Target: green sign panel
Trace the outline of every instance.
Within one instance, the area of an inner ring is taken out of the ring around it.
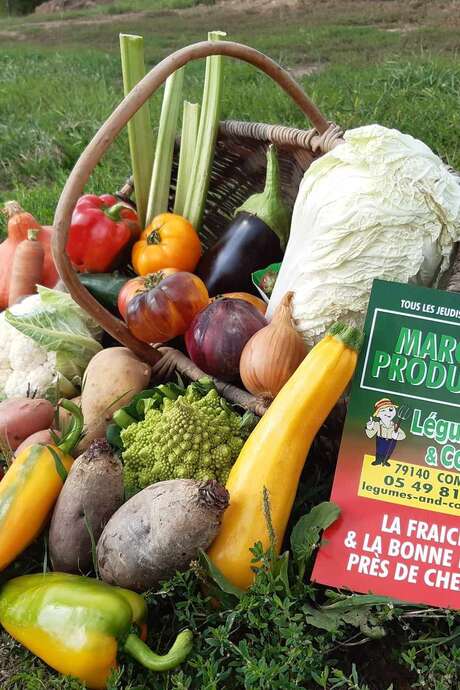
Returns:
[[[380,281],[376,281],[373,295],[379,294],[379,305],[374,308],[371,301],[369,312],[373,319],[368,325],[364,361],[360,375],[361,388],[425,401],[460,407],[460,311],[458,307],[458,295]],[[382,296],[389,307],[382,305]]]

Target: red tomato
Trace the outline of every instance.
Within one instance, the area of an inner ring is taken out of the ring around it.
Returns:
[[[125,322],[127,321],[127,306],[130,300],[137,294],[139,294],[155,287],[164,279],[170,275],[179,272],[179,269],[173,268],[165,268],[158,272],[136,277],[129,280],[121,289],[118,296],[118,309]]]
[[[162,343],[185,333],[195,316],[205,307],[209,304],[209,296],[205,284],[197,276],[187,272],[177,272],[161,281],[156,287],[136,294],[129,301],[127,307],[127,322],[129,330],[141,341],[149,343]]]

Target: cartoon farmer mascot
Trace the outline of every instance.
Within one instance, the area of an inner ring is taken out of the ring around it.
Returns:
[[[387,398],[379,399],[375,404],[373,414],[366,426],[365,433],[370,438],[376,437],[376,456],[371,465],[390,466],[389,460],[396,446],[397,442],[406,438],[405,432],[400,428],[399,423],[393,421],[397,414],[398,405],[394,404],[391,400]]]

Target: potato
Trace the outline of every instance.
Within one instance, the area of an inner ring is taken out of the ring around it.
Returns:
[[[199,549],[206,549],[214,539],[220,526],[222,514],[228,505],[229,497],[228,491],[214,480],[205,482],[183,479],[175,479],[156,483],[139,492],[126,502],[110,519],[101,535],[97,547],[98,572],[105,582],[138,591],[145,591],[157,585],[159,581],[167,579],[177,571],[188,569],[191,560],[197,557]]]
[[[105,439],[99,439],[92,442],[86,452],[75,460],[56,503],[51,522],[49,533],[49,548],[52,565],[55,570],[72,573],[87,573],[92,567],[92,544],[85,517],[96,543],[110,517],[122,505],[124,492],[121,463]]]
[[[52,425],[54,416],[54,409],[50,402],[44,399],[17,398],[13,398],[0,403],[0,436],[5,439],[13,451],[17,449],[23,441],[36,432],[49,428]]]
[[[55,442],[52,437],[50,429],[47,429],[36,432],[23,441],[18,447],[14,453],[15,457],[18,457],[22,451],[31,446],[35,444],[54,444]]]
[[[134,395],[148,387],[152,370],[148,364],[141,362],[128,348],[116,347],[102,350],[90,362],[85,373],[81,399],[81,403],[85,426],[82,439],[76,449],[80,453],[87,449],[92,440],[104,437],[109,423],[114,412],[129,402]]]

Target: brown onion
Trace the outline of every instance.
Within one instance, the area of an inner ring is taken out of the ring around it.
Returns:
[[[273,399],[295,371],[307,354],[307,346],[292,324],[291,309],[292,292],[288,292],[278,306],[273,316],[271,323],[254,334],[245,346],[240,359],[240,376],[247,390],[261,399]]]

